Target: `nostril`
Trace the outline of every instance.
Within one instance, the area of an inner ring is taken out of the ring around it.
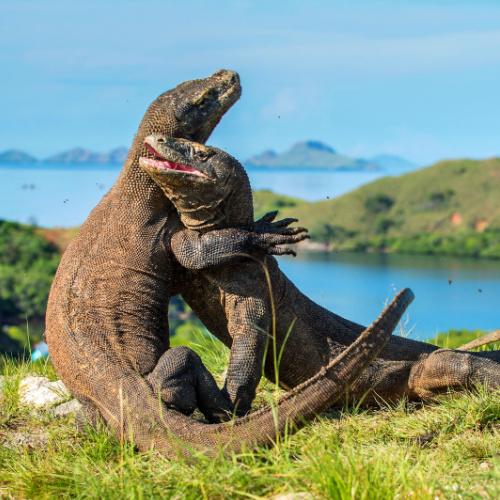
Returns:
[[[165,139],[162,137],[161,137],[157,139],[157,142],[160,143],[165,143]]]

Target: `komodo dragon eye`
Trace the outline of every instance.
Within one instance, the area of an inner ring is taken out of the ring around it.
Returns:
[[[210,151],[203,151],[199,150],[201,151],[197,151],[194,153],[194,157],[198,160],[203,162],[209,159],[214,153]]]

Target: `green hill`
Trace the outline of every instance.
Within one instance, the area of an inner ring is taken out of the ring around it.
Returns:
[[[500,258],[500,157],[481,161],[471,160],[442,161],[430,167],[398,177],[383,178],[335,199],[311,203],[292,199],[294,204],[280,208],[280,216],[293,216],[299,218],[301,224],[309,228],[313,241],[324,244],[327,249],[358,251],[380,251],[410,253],[427,253],[491,257]],[[269,209],[291,201],[276,194],[274,202],[267,192],[265,207]],[[256,193],[256,212],[260,213],[261,194]]]

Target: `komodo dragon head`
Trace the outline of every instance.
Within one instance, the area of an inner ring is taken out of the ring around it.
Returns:
[[[253,220],[252,194],[248,177],[242,165],[234,158],[222,150],[184,139],[175,139],[159,134],[154,134],[145,138],[144,143],[150,155],[140,158],[139,165],[149,174],[175,206],[185,227],[199,231],[231,226],[239,226],[250,224]]]
[[[239,98],[241,94],[241,88],[239,76],[236,72],[228,70],[220,70],[208,77],[184,82],[157,97],[148,108],[141,122],[129,153],[124,171],[122,176],[127,180],[130,173],[144,173],[138,166],[139,157],[151,155],[144,145],[144,140],[148,135],[158,133],[164,134],[169,137],[180,137],[201,142],[205,142],[222,117]],[[134,178],[132,183],[135,190],[136,179]]]

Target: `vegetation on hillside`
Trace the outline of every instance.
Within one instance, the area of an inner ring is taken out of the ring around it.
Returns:
[[[33,227],[0,220],[0,313],[1,323],[12,322],[29,319],[37,320],[43,318],[49,289],[60,258],[59,252],[55,246],[36,233],[36,229]]]
[[[323,243],[327,249],[347,251],[370,251],[500,258],[500,159],[496,158],[481,161],[467,160],[443,161],[431,167],[397,177],[390,177],[377,180],[339,198],[312,203],[296,200],[293,205],[282,207],[279,216],[299,218],[301,224],[309,228],[313,241]],[[274,201],[268,192],[266,206],[279,208],[282,197],[276,194]]]
[[[304,200],[286,195],[277,194],[269,190],[261,190],[253,192],[255,218],[260,218],[265,214],[277,210],[281,213],[283,210],[290,209],[295,209],[298,205],[308,204]]]

